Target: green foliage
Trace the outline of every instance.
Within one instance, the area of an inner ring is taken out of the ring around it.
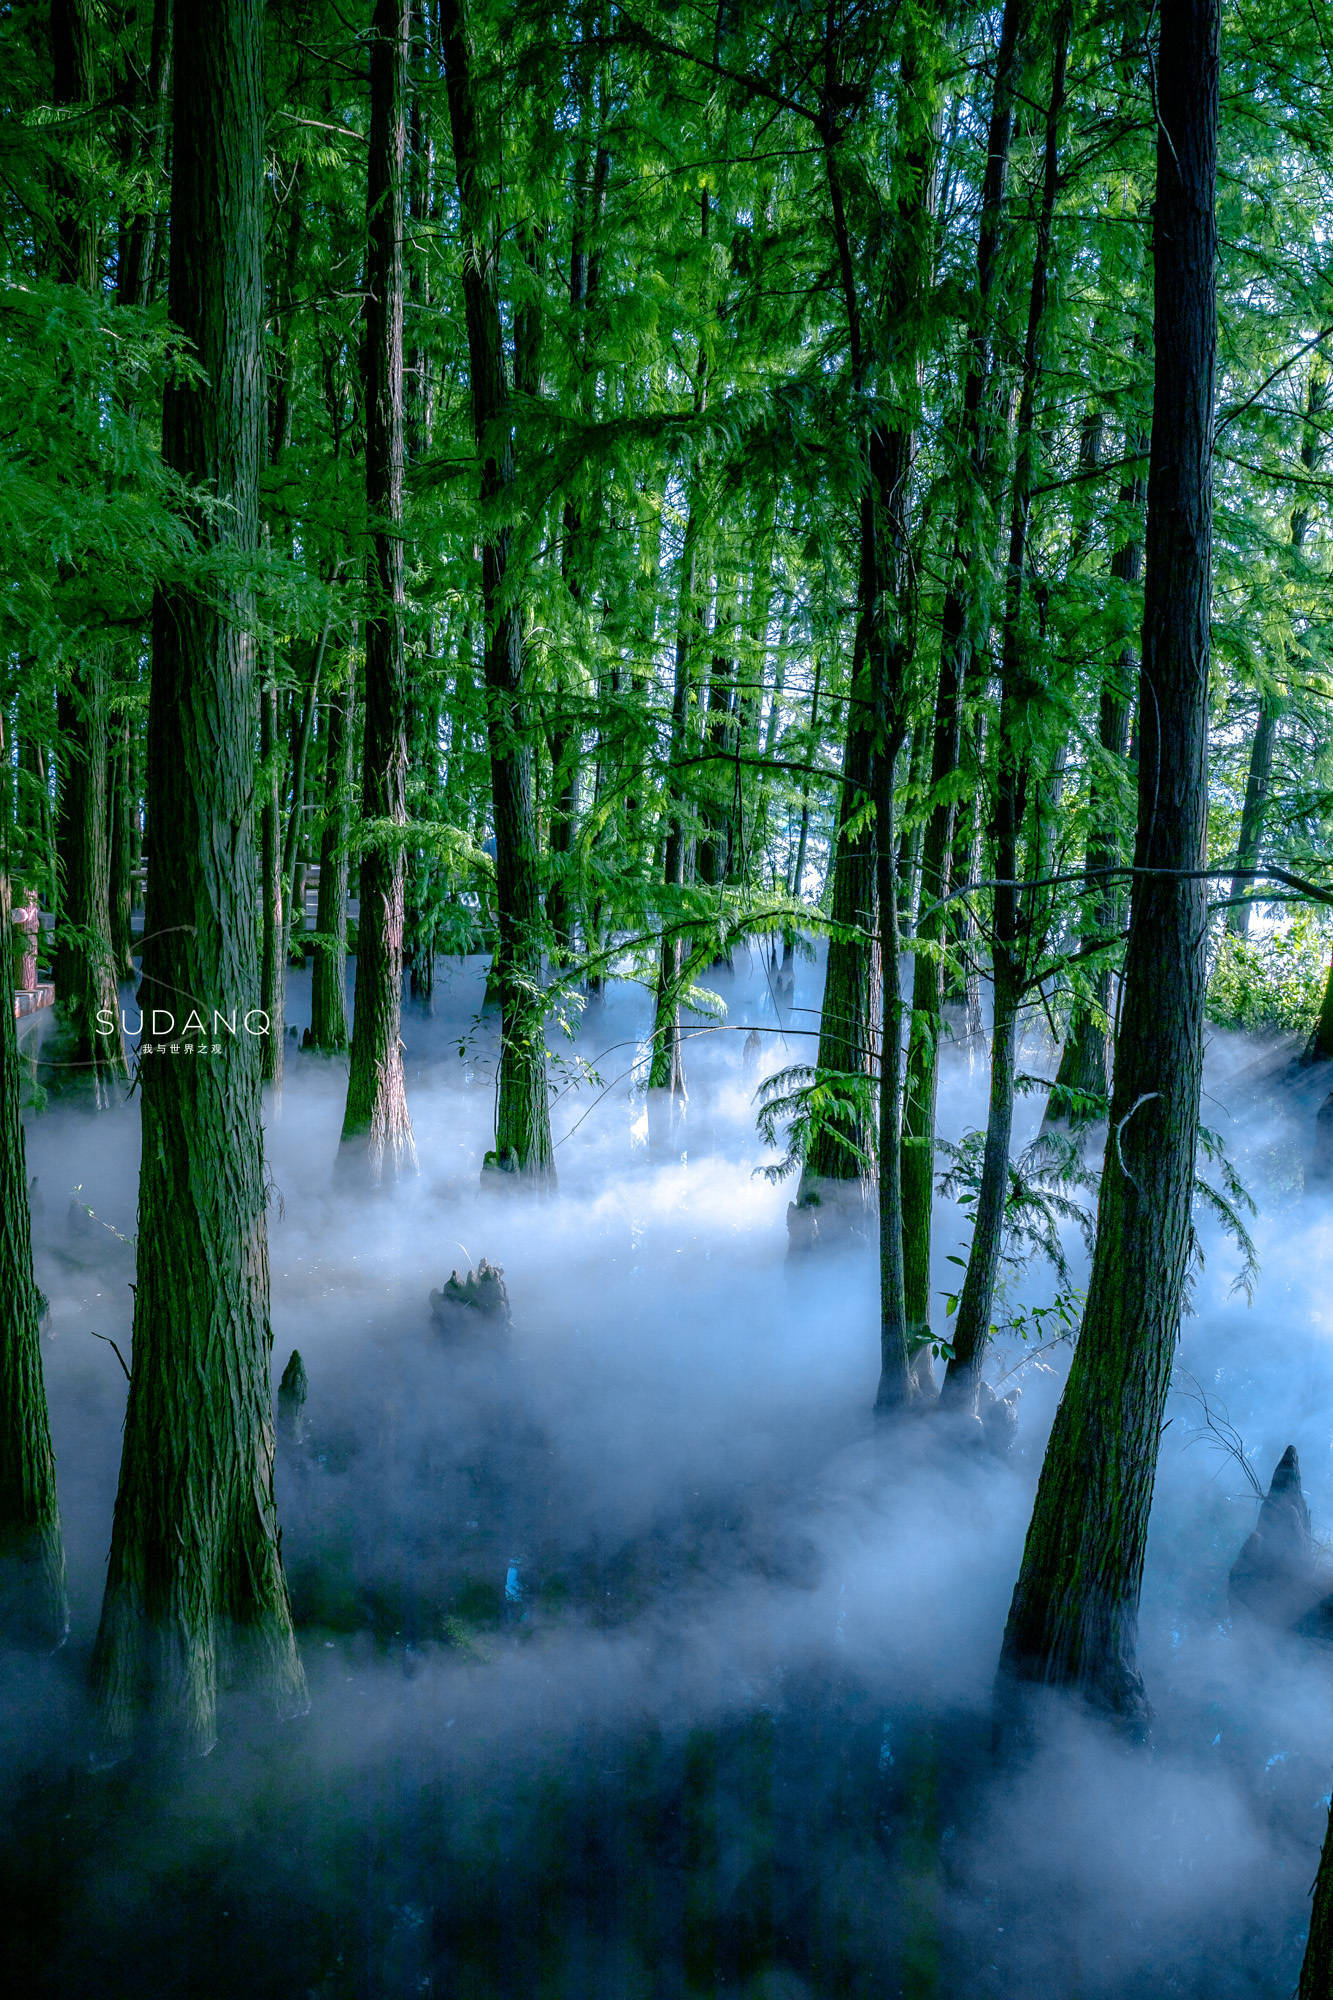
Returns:
[[[1240,1292],[1250,1305],[1259,1273],[1258,1252],[1245,1220],[1258,1212],[1255,1202],[1231,1159],[1220,1134],[1201,1124],[1198,1137],[1198,1151],[1213,1170],[1214,1180],[1207,1180],[1196,1170],[1194,1185],[1195,1204],[1211,1213],[1240,1254],[1240,1267],[1230,1289],[1233,1294]],[[1192,1228],[1193,1269],[1204,1269],[1204,1253],[1196,1228]]]
[[[1078,1141],[1060,1134],[1042,1133],[1010,1162],[1006,1189],[1001,1263],[1011,1275],[1039,1256],[1051,1265],[1062,1287],[1072,1288],[1073,1279],[1061,1233],[1071,1225],[1079,1231],[1090,1254],[1095,1226],[1095,1212],[1083,1197],[1096,1190],[1097,1176],[1087,1164]],[[980,1188],[986,1133],[974,1129],[955,1142],[940,1140],[937,1148],[949,1164],[938,1180],[939,1192],[954,1198],[965,1213],[975,1208]],[[957,1298],[950,1298],[949,1312],[956,1310]]]
[[[1308,1037],[1317,1020],[1329,974],[1330,931],[1318,911],[1301,909],[1270,929],[1244,939],[1225,929],[1217,937],[1208,990],[1208,1016],[1223,1027],[1252,1031],[1280,1031]]]
[[[847,1156],[849,1177],[872,1177],[877,1162],[861,1148],[854,1135],[875,1130],[876,1081],[864,1072],[838,1072],[804,1064],[790,1065],[766,1078],[759,1087],[758,1132],[766,1144],[782,1151],[780,1159],[763,1167],[764,1176],[775,1184],[799,1170],[818,1135],[826,1135]]]

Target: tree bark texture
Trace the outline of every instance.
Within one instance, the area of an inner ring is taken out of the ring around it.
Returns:
[[[440,23],[463,237],[462,271],[474,435],[481,466],[482,588],[485,629],[484,661],[495,839],[501,1044],[494,1151],[486,1165],[552,1187],[555,1173],[548,1098],[544,1003],[541,990],[542,936],[537,829],[533,797],[531,717],[525,691],[521,612],[510,573],[511,532],[498,513],[515,475],[490,189],[485,182],[471,41],[462,0],[442,0]]]
[[[59,696],[58,721],[61,736],[56,837],[60,890],[54,971],[61,1033],[49,1060],[58,1085],[88,1091],[97,1104],[110,1103],[116,1082],[127,1077],[128,1068],[120,1025],[118,984],[111,942],[111,867],[108,802],[109,757],[105,659],[95,647],[71,673]]]
[[[1045,135],[1043,189],[1037,224],[1016,431],[1010,531],[1001,644],[1001,685],[993,843],[996,884],[992,908],[992,1041],[987,1123],[971,1246],[959,1299],[945,1384],[949,1397],[975,1410],[990,1333],[1004,1232],[1016,1077],[1018,1024],[1035,915],[1018,888],[1019,848],[1029,786],[1033,711],[1041,697],[1022,627],[1031,522],[1036,404],[1055,203],[1059,180],[1058,146],[1072,18],[1070,0],[1060,0],[1051,27],[1053,49]]]
[[[1107,1099],[1111,1082],[1111,1040],[1103,1021],[1110,1017],[1113,994],[1112,960],[1108,951],[1100,958],[1094,986],[1095,1007],[1074,1003],[1057,1073],[1057,1085],[1078,1095],[1068,1100],[1054,1093],[1043,1122],[1076,1130],[1092,1122],[1098,1113],[1081,1099]],[[1099,745],[1106,758],[1120,763],[1127,756],[1130,738],[1131,704],[1128,693],[1138,666],[1137,647],[1126,646],[1102,685],[1099,703]],[[1116,834],[1117,819],[1108,779],[1094,768],[1091,780],[1086,865],[1090,874],[1119,865],[1123,858]],[[1085,932],[1085,943],[1114,940],[1122,925],[1125,900],[1122,884],[1106,878],[1091,905],[1091,921]],[[1120,583],[1136,588],[1142,580],[1142,540],[1133,534],[1114,552],[1110,573]],[[1142,508],[1145,484],[1138,474],[1119,489],[1121,506]],[[1125,436],[1127,457],[1146,452],[1147,441],[1133,424]]]
[[[316,929],[319,939],[312,970],[312,1010],[309,1046],[326,1053],[339,1053],[347,1048],[346,952],[348,908],[348,846],[354,763],[354,691],[350,686],[331,695],[327,703],[325,730],[325,811],[320,847]]]
[[[124,714],[116,725],[108,808],[108,836],[110,859],[109,884],[112,971],[117,980],[134,978],[132,922],[133,898],[133,849],[137,803],[135,793],[135,759],[130,718]]]
[[[406,876],[407,676],[405,638],[405,565],[403,531],[404,425],[403,330],[408,0],[376,0],[371,45],[371,113],[367,207],[368,245],[363,361],[366,443],[366,489],[371,545],[368,565],[363,732],[363,805],[369,840],[362,854],[356,980],[348,1090],[342,1132],[343,1169],[363,1162],[373,1183],[416,1169],[417,1157],[406,1097],[401,1036]]]
[[[1161,15],[1158,63],[1157,193],[1154,220],[1154,395],[1146,538],[1136,868],[1108,1141],[1101,1182],[1096,1246],[1081,1333],[1049,1443],[1003,1644],[998,1689],[1001,1715],[1022,1682],[1065,1686],[1137,1730],[1147,1721],[1146,1697],[1136,1661],[1137,1614],[1157,1456],[1189,1256],[1205,996],[1206,885],[1183,874],[1204,867],[1212,524],[1212,449],[1216,332],[1216,175],[1219,0],[1181,0]]]
[[[6,1643],[49,1649],[63,1642],[67,1626],[63,1552],[54,1461],[43,1378],[39,1331],[43,1302],[34,1278],[24,1136],[20,1117],[21,1075],[14,1020],[11,978],[7,969],[0,1009],[0,1637]],[[8,877],[0,874],[0,964],[11,965]]]
[[[281,861],[281,755],[277,689],[270,670],[259,694],[259,734],[262,782],[260,821],[261,966],[260,1003],[268,1020],[268,1032],[261,1040],[261,1077],[280,1098],[284,1073],[286,956],[284,947],[283,892]]]
[[[267,1234],[258,1045],[244,1018],[259,1000],[253,841],[255,673],[252,607],[241,569],[257,550],[257,491],[262,432],[260,0],[220,0],[204,11],[176,0],[170,317],[198,358],[199,376],[167,382],[163,451],[169,467],[201,494],[191,522],[208,558],[208,580],[160,588],[154,607],[147,785],[152,839],[141,1005],[200,1016],[206,1035],[181,1034],[182,1053],[144,1055],[141,1066],[143,1134],[132,1374],[106,1589],[93,1661],[94,1686],[111,1754],[124,1751],[147,1720],[198,1752],[214,1742],[219,1684],[238,1675],[278,1714],[300,1710],[306,1695],[280,1559],[274,1501]],[[219,1045],[221,1054],[183,1053],[186,1039]]]
[[[703,473],[697,463],[692,469],[680,564],[672,707],[663,807],[665,838],[662,875],[667,892],[682,890],[687,878],[689,833],[679,767],[685,756],[696,647],[702,640],[703,622],[697,587]],[[649,1116],[654,1142],[668,1143],[688,1099],[680,1014],[680,988],[685,959],[684,935],[677,915],[669,907],[660,944],[648,1086]],[[707,378],[701,365],[695,388],[695,408],[703,409]]]

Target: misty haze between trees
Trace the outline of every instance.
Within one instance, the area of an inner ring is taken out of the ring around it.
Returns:
[[[1327,664],[1333,48],[1316,9],[1016,0],[992,7],[529,6],[522,0],[49,3],[6,16],[4,475],[9,503],[0,922],[11,994],[0,1025],[0,1678],[7,1910],[24,1989],[92,1993],[731,1996],[1333,1994],[1333,1318],[1333,894]]]

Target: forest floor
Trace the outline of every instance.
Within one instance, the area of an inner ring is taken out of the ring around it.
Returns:
[[[236,1707],[204,1763],[89,1771],[83,1690],[110,1530],[126,1382],[104,1335],[128,1352],[137,1166],[137,1101],[99,1117],[55,1103],[28,1122],[39,1280],[52,1302],[44,1346],[70,1569],[72,1636],[52,1660],[0,1657],[0,1785],[7,1954],[18,1991],[122,1997],[455,1995],[456,2000],[885,2000],[885,1996],[1286,1996],[1295,1985],[1333,1767],[1333,1650],[1231,1619],[1226,1574],[1256,1515],[1248,1477],[1205,1424],[1197,1391],[1235,1427],[1264,1486],[1285,1445],[1298,1446],[1317,1533],[1333,1536],[1333,1220],[1301,1179],[1323,1081],[1287,1075],[1288,1050],[1214,1038],[1204,1111],[1255,1192],[1262,1271],[1252,1306],[1229,1294],[1238,1259],[1209,1228],[1164,1441],[1144,1600],[1141,1660],[1158,1716],[1152,1749],[1129,1751],[1079,1716],[1057,1714],[1038,1753],[1002,1767],[989,1756],[989,1684],[1066,1348],[1036,1358],[1003,1333],[993,1371],[1024,1384],[1019,1440],[1007,1461],[962,1446],[935,1420],[877,1434],[869,1417],[877,1365],[873,1257],[868,1246],[787,1262],[784,1212],[792,1187],[768,1181],[751,1100],[760,1076],[810,1055],[821,968],[798,961],[795,997],[780,1015],[758,960],[717,976],[728,1024],[688,1048],[691,1101],[678,1148],[654,1156],[634,1077],[651,1004],[641,988],[614,985],[556,1054],[559,1198],[541,1203],[477,1186],[491,1119],[494,1047],[478,960],[441,964],[434,1014],[406,1014],[408,1088],[423,1172],[411,1185],[356,1203],[331,1187],[344,1072],[289,1045],[286,1086],[268,1121],[275,1383],[294,1347],[310,1374],[305,1446],[279,1451],[279,1507],[313,1705],[306,1720],[275,1729]],[[505,1268],[513,1328],[445,1337],[430,1318],[429,1292],[484,1257]],[[985,1066],[955,1048],[945,1060],[940,1122],[950,1138],[984,1118]],[[1036,1268],[1011,1281],[1006,1319],[1051,1299],[1052,1274]],[[938,1290],[966,1245],[965,1218],[941,1203]],[[304,1026],[309,985],[296,973],[287,1021]],[[1036,1094],[1020,1099],[1021,1144],[1041,1117]],[[1050,1075],[1051,1051],[1031,1046],[1024,1067]]]

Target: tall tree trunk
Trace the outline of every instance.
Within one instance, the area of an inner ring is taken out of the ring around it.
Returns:
[[[590,423],[595,407],[596,371],[590,361],[589,316],[596,304],[602,258],[597,246],[611,156],[603,145],[591,142],[582,149],[575,180],[568,297],[576,328],[576,395],[581,418]],[[555,958],[568,958],[577,911],[571,868],[577,833],[582,747],[582,729],[558,717],[547,732],[553,773],[548,845],[552,867],[545,901]],[[599,483],[591,493],[568,497],[562,510],[561,575],[577,612],[591,631],[590,572],[602,515],[602,497]],[[585,60],[579,63],[580,119],[586,126],[592,118],[591,81]]]
[[[269,1028],[261,1043],[261,1079],[272,1086],[276,1098],[281,1094],[284,1073],[286,956],[284,942],[284,905],[281,849],[282,735],[279,725],[278,694],[270,662],[259,693],[260,755],[263,774],[260,813],[261,975],[260,1000]]]
[[[895,799],[896,765],[908,740],[909,676],[915,643],[915,563],[909,512],[915,440],[912,416],[921,393],[921,317],[934,266],[934,177],[942,50],[938,21],[929,9],[908,12],[899,64],[897,153],[894,163],[896,208],[881,301],[871,292],[871,311],[883,316],[873,330],[876,351],[868,383],[863,384],[858,357],[867,329],[858,333],[836,156],[825,146],[825,161],[849,320],[853,383],[858,395],[870,382],[897,418],[879,417],[871,430],[861,511],[860,619],[865,628],[866,684],[876,732],[873,766],[878,915],[882,986],[878,1111],[880,1362],[876,1409],[888,1413],[904,1406],[920,1389],[906,1292],[902,1185],[904,1066],[899,865],[895,847],[902,844]],[[915,343],[902,333],[916,327]]]
[[[1101,1182],[1097,1238],[1082,1329],[1047,1450],[1004,1640],[997,1691],[1003,1708],[1022,1682],[1064,1685],[1137,1728],[1146,1720],[1147,1702],[1136,1660],[1137,1614],[1156,1462],[1186,1278],[1201,1074],[1205,989],[1206,885],[1187,876],[1205,865],[1217,235],[1215,215],[1219,0],[1181,0],[1161,15],[1157,76],[1157,190],[1154,214],[1154,394],[1147,516],[1136,869],[1108,1142]]]
[[[137,803],[134,791],[134,756],[131,717],[127,714],[118,720],[108,810],[110,943],[113,974],[118,981],[135,977],[132,951],[133,861],[133,838]]]
[[[50,907],[55,898],[56,876],[53,820],[48,779],[49,737],[52,713],[48,704],[33,699],[25,662],[20,663],[18,712],[17,830],[21,846],[24,883],[36,888],[41,901]]]
[[[792,1246],[810,1241],[809,1216],[815,1212],[821,1241],[869,1228],[875,1175],[873,1118],[862,1096],[875,1068],[872,1025],[877,1012],[880,966],[875,928],[877,908],[874,833],[865,808],[871,777],[870,719],[863,693],[854,683],[849,695],[830,913],[835,930],[828,943],[816,1062],[820,1074],[849,1080],[843,1100],[818,1128],[804,1158],[796,1202],[787,1210]]]
[[[762,754],[765,760],[771,761],[775,757],[781,728],[788,656],[794,632],[794,616],[789,605],[780,599],[778,605],[778,636],[774,656],[774,676],[767,718],[763,732]],[[753,824],[753,844],[756,857],[762,857],[767,853],[769,827],[772,814],[772,788],[764,773],[765,781],[760,784]],[[756,714],[756,733],[759,719]]]
[[[367,293],[363,354],[365,395],[367,508],[371,533],[365,642],[366,689],[363,722],[363,810],[370,827],[369,844],[362,854],[355,996],[348,1090],[341,1138],[343,1167],[365,1165],[372,1183],[416,1169],[417,1157],[405,1092],[401,1038],[406,869],[407,679],[405,637],[403,325],[407,67],[410,0],[376,0],[371,47],[371,118],[367,204]]]
[[[105,655],[94,646],[59,693],[58,722],[61,737],[56,838],[60,880],[60,898],[56,937],[55,985],[62,1032],[50,1059],[59,1086],[87,1090],[96,1104],[110,1103],[116,1081],[129,1074],[120,1024],[116,968],[112,953],[108,789],[109,761]]]
[[[153,0],[147,48],[137,38],[130,9],[120,25],[124,66],[117,86],[122,114],[119,123],[119,152],[126,175],[129,205],[121,212],[117,256],[117,290],[120,303],[141,306],[151,302],[159,262],[157,251],[159,224],[153,201],[162,185],[170,114],[170,79],[172,16],[170,0]]]
[[[1032,36],[1035,0],[1006,0],[997,48],[978,236],[976,297],[972,315],[962,409],[962,439],[969,484],[959,500],[942,618],[941,669],[959,687],[964,713],[984,694],[988,670],[985,658],[994,592],[992,523],[997,514],[997,437],[1000,432],[1003,371],[996,359],[997,308],[1003,296],[1002,277],[1007,180],[1019,84]],[[975,743],[963,732],[959,749],[973,773],[976,788],[968,808],[956,816],[951,853],[950,880],[956,884],[978,878],[983,844],[984,716],[978,716]],[[974,1048],[982,1033],[980,978],[976,955],[977,922],[969,902],[953,905],[943,927],[965,962],[956,989],[964,1004],[964,1040]],[[914,1209],[911,1227],[915,1240],[920,1241],[921,1217]]]
[[[56,998],[62,1033],[50,1057],[54,1081],[63,1087],[88,1088],[97,1104],[110,1102],[115,1081],[128,1076],[111,939],[108,768],[107,658],[104,645],[84,640],[80,658],[68,662],[58,701],[59,754],[56,831],[59,895],[55,969]],[[60,107],[90,106],[93,100],[92,29],[87,0],[52,0],[53,101]],[[62,165],[57,174],[57,263],[63,281],[96,296],[100,289],[96,238],[86,191]]]
[[[911,1016],[905,1075],[901,1173],[905,1298],[909,1326],[914,1342],[925,1344],[931,1337],[929,1293],[939,1046],[942,1027],[944,976],[943,963],[934,950],[919,950],[914,954]],[[930,776],[933,800],[926,823],[921,854],[919,909],[916,937],[922,945],[937,946],[943,935],[955,812],[951,798],[940,791],[958,769],[962,692],[956,674],[957,654],[953,647],[942,651],[932,730]]]
[[[146,1008],[192,1009],[214,1054],[150,1055],[141,1064],[143,1134],[132,1372],[106,1589],[93,1661],[93,1682],[110,1750],[126,1749],[146,1717],[200,1752],[214,1742],[219,1682],[238,1673],[281,1714],[302,1709],[306,1695],[280,1559],[274,1501],[268,1268],[258,1046],[244,1018],[258,1000],[253,822],[254,635],[252,602],[243,569],[257,554],[257,496],[262,426],[260,0],[218,0],[204,11],[176,0],[170,316],[197,356],[198,373],[169,379],[164,400],[164,456],[172,471],[200,493],[192,528],[210,557],[207,587],[163,585],[155,601],[147,785],[153,844],[141,995]]]
[[[542,938],[537,829],[533,802],[531,728],[525,693],[521,609],[515,602],[509,570],[511,530],[498,519],[498,506],[514,479],[514,464],[490,189],[486,185],[476,102],[472,49],[462,0],[441,0],[440,26],[463,235],[463,283],[474,436],[481,465],[484,660],[495,838],[501,1042],[494,1151],[486,1166],[553,1187],[555,1174],[548,1096],[544,1004],[541,992]]]
[[[1275,695],[1266,691],[1262,697],[1249,763],[1236,858],[1236,874],[1231,885],[1231,907],[1227,914],[1228,927],[1239,937],[1247,937],[1255,885],[1248,873],[1258,863],[1271,778],[1278,720],[1283,706]],[[1316,472],[1324,451],[1322,428],[1317,421],[1329,404],[1330,379],[1318,360],[1311,370],[1307,385],[1304,440],[1300,457],[1307,480]],[[1294,559],[1299,559],[1309,524],[1309,509],[1303,498],[1291,512],[1290,543]]]
[[[802,781],[801,811],[795,856],[793,862],[789,891],[793,899],[800,900],[807,856],[810,819],[810,800],[809,777],[806,773]],[[819,709],[822,660],[816,658],[813,671],[809,731],[811,756],[818,741]],[[784,941],[784,965],[788,963],[794,942],[789,935]]]
[[[960,1294],[945,1385],[949,1397],[975,1410],[992,1319],[1005,1220],[1016,1074],[1018,1022],[1035,920],[1016,884],[1030,772],[1028,750],[1038,686],[1021,624],[1027,576],[1036,434],[1035,415],[1055,202],[1059,181],[1058,147],[1072,19],[1071,0],[1058,0],[1052,32],[1053,50],[1045,133],[1043,189],[1037,223],[1017,425],[1001,653],[1001,683],[993,844],[996,882],[992,908],[992,1041],[987,1123],[971,1246]]]
[[[24,1136],[20,1117],[21,1071],[15,1029],[7,856],[0,852],[0,963],[5,967],[0,1009],[0,1299],[4,1306],[0,1318],[0,1637],[5,1643],[52,1649],[63,1641],[67,1628],[64,1562],[52,1445],[43,1379],[39,1327],[44,1303],[34,1278]]]
[[[703,718],[703,750],[711,760],[702,767],[701,807],[696,864],[698,881],[708,886],[721,887],[731,879],[736,835],[734,768],[727,763],[737,748],[736,686],[738,661],[734,650],[740,639],[739,578],[730,604],[724,606],[724,594],[720,583],[716,596],[714,643],[706,707]]]
[[[309,753],[314,734],[322,672],[329,641],[328,621],[311,655],[308,674],[300,688],[300,705],[294,703],[290,739],[291,802],[283,831],[280,861],[282,894],[284,960],[293,930],[304,921],[304,876],[307,839],[308,782]]]
[[[354,689],[350,685],[332,694],[327,702],[325,733],[325,806],[320,848],[316,927],[319,939],[312,970],[312,1011],[308,1046],[326,1053],[339,1053],[348,1047],[346,988],[346,956],[348,901],[348,846],[354,762]]]
[[[680,561],[671,720],[663,805],[666,836],[661,876],[668,895],[685,887],[689,847],[688,828],[679,767],[687,752],[687,730],[697,651],[704,629],[697,579],[704,471],[697,461],[692,467]],[[677,907],[669,903],[659,947],[658,971],[648,1084],[648,1110],[655,1142],[667,1143],[685,1107],[687,1093],[680,1014],[680,988],[686,953]],[[706,401],[706,362],[702,353],[695,383],[695,409],[701,411]]]
[[[1103,1022],[1110,1018],[1113,984],[1111,955],[1103,953],[1094,979],[1094,1006],[1075,1003],[1056,1075],[1057,1089],[1047,1107],[1045,1124],[1064,1124],[1074,1131],[1092,1121],[1098,1113],[1084,1098],[1107,1098],[1110,1089],[1111,1041]],[[1102,685],[1099,703],[1099,746],[1108,760],[1123,761],[1129,748],[1131,705],[1129,694],[1138,665],[1137,646],[1126,646]],[[1090,879],[1122,862],[1109,781],[1094,768],[1090,783],[1089,818],[1086,864]],[[1126,898],[1121,884],[1104,876],[1091,902],[1090,921],[1084,932],[1085,945],[1114,939],[1122,926]],[[1111,574],[1120,583],[1136,588],[1142,580],[1142,540],[1132,533],[1112,557]],[[1142,475],[1137,472],[1120,487],[1120,507],[1140,511],[1146,488]],[[1147,441],[1138,425],[1131,422],[1126,434],[1126,456],[1133,458],[1146,452]]]

